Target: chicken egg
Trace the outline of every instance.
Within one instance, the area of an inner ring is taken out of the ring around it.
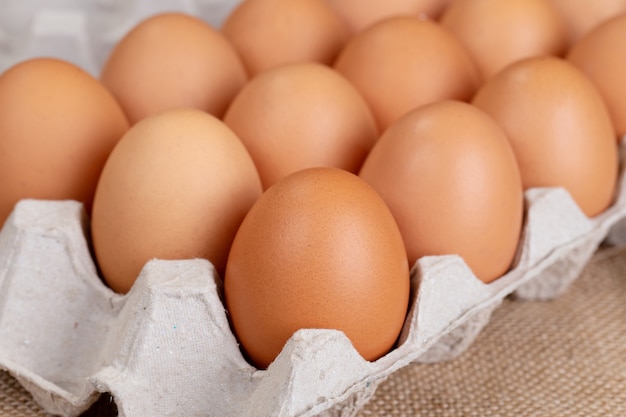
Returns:
[[[129,124],[122,110],[111,94],[96,79],[80,68],[70,63],[55,58],[33,58],[17,64],[5,71],[0,78],[0,227],[18,201],[25,198],[48,199],[72,199],[84,203],[87,213],[91,211],[93,196],[100,173],[110,152],[128,128]]]
[[[402,238],[392,215],[382,199],[369,185],[352,173],[336,168],[317,167],[299,171],[284,178],[265,191],[243,221],[233,243],[227,264],[224,282],[225,302],[234,331],[247,357],[259,368],[265,368],[272,362],[295,331],[305,328],[342,330],[358,352],[367,360],[374,360],[385,354],[394,346],[403,325],[407,311],[409,295],[409,269]]]
[[[452,0],[388,0],[384,1],[376,0],[325,0],[346,22],[353,33],[359,32],[373,24],[390,17],[403,15],[407,15],[416,17],[421,16],[427,16],[434,19],[438,18],[448,4]]]
[[[219,273],[223,273],[230,246],[238,227],[249,209],[261,193],[261,184],[252,160],[243,145],[231,130],[215,117],[196,109],[177,109],[144,118],[130,129],[117,144],[106,163],[96,190],[91,225],[93,245],[97,261],[105,281],[116,292],[125,293],[131,288],[144,264],[152,258],[171,259],[205,258],[212,262]]]
[[[218,117],[222,117],[230,101],[247,80],[244,66],[233,47],[222,34],[198,18],[180,13],[162,13],[148,18],[138,24],[115,45],[101,72],[101,80],[119,101],[132,124],[146,117],[166,110],[178,108],[194,108],[205,111]]]
[[[594,84],[602,96],[611,115],[618,140],[626,135],[626,61],[623,57],[626,38],[626,12],[601,24],[578,40],[571,48],[566,58],[581,70]]]
[[[538,57],[525,59],[512,64],[483,84],[472,101],[474,105],[486,112],[502,127],[511,143],[520,168],[524,189],[535,187],[562,187],[568,191],[584,213],[591,217],[603,212],[613,201],[618,169],[618,155],[613,126],[607,109],[598,91],[583,73],[564,59],[553,57]]]
[[[479,84],[479,75],[474,63],[466,50],[455,37],[438,23],[413,17],[392,17],[375,24],[351,38],[342,51],[334,64],[335,68],[356,86],[370,106],[381,131],[404,114],[419,106],[441,100],[447,99],[470,100]]]
[[[330,64],[349,37],[349,33],[345,24],[330,8],[323,0],[244,0],[232,12],[223,23],[222,32],[232,43],[241,56],[250,76],[279,65],[298,62],[319,62],[325,64]]]
[[[523,194],[520,174],[513,152],[504,132],[489,116],[467,103],[455,101],[442,101],[415,109],[391,125],[377,142],[364,163],[359,175],[382,196],[397,221],[404,240],[410,265],[423,256],[455,254],[460,255],[477,277],[485,282],[490,282],[504,274],[510,268],[517,250],[523,217]]]
[[[474,59],[483,78],[488,78],[512,62],[528,57],[546,55],[561,55],[566,49],[566,34],[561,18],[546,0],[508,0],[504,2],[500,0],[465,0],[452,2],[443,15],[440,21],[442,25],[453,33],[468,50]]]
[[[266,71],[253,78],[234,99],[223,120],[238,135],[250,153],[258,169],[264,188],[268,187],[284,176],[301,169],[316,166],[338,167],[356,173],[378,136],[376,124],[369,108],[356,89],[341,75],[329,67],[316,63],[298,63],[283,65]]]

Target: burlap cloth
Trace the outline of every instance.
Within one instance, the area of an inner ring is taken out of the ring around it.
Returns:
[[[395,373],[379,387],[374,398],[357,416],[398,416],[493,417],[497,416],[626,417],[626,249],[605,249],[597,252],[582,274],[565,295],[552,302],[525,302],[506,300],[494,313],[490,322],[470,348],[455,361],[436,364],[413,364]],[[24,390],[6,373],[0,371],[0,416],[45,416]],[[115,405],[106,394],[84,416],[116,416]]]

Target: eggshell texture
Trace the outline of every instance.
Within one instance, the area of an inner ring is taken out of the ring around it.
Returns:
[[[567,56],[568,60],[584,72],[587,77],[592,81],[602,96],[610,112],[618,140],[626,134],[626,62],[624,58],[626,37],[626,13],[601,24],[581,38],[570,50]]]
[[[357,90],[341,75],[329,67],[316,63],[285,64],[258,75],[245,86],[234,100],[223,121],[237,134],[249,151],[258,169],[264,188],[268,187],[284,176],[301,169],[316,166],[338,167],[356,173],[378,136],[376,125],[369,108]]]
[[[258,367],[265,368],[271,363],[294,332],[303,328],[328,328],[342,330],[365,360],[375,360],[392,348],[401,330],[408,307],[409,287],[409,268],[400,232],[389,210],[379,195],[368,185],[355,175],[337,168],[318,168],[304,169],[283,179],[267,190],[246,216],[235,238],[228,260],[224,284],[226,306],[236,335],[249,359]]]
[[[145,262],[153,258],[170,259],[207,258],[222,274],[234,234],[245,215],[261,193],[260,181],[251,158],[237,137],[219,119],[198,110],[182,109],[169,111],[144,119],[132,127],[113,150],[105,166],[96,191],[91,228],[96,257],[105,280],[113,290],[124,293],[130,289]]]
[[[441,101],[412,111],[391,125],[375,145],[365,162],[359,175],[381,195],[391,210],[400,228],[411,265],[422,256],[456,254],[462,257],[476,276],[487,283],[499,277],[509,269],[517,249],[523,217],[523,194],[520,173],[511,147],[501,128],[488,116],[469,104],[456,101]]]
[[[325,0],[346,22],[353,33],[359,32],[373,24],[390,17],[402,15],[422,16],[426,16],[437,19],[451,0],[388,0],[384,1],[376,0]]]
[[[347,40],[350,33],[346,25],[323,0],[244,0],[232,11],[223,24],[222,31],[235,47],[241,56],[249,74],[254,75],[262,71],[282,64],[298,62],[318,62],[329,65]]]
[[[566,29],[568,41],[568,45],[572,45],[585,34],[599,24],[626,11],[626,1],[622,0],[597,0],[593,1],[585,0],[548,0],[559,14],[564,22]]]
[[[94,78],[86,72],[72,64],[57,59],[37,58],[21,62],[0,75],[0,227],[18,201],[26,198],[49,199],[73,199],[83,202],[87,211],[91,210],[92,199],[101,170],[110,152],[128,128],[128,122],[120,107],[111,94]]]
[[[539,187],[563,187],[568,191],[584,213],[589,216],[595,216],[607,208],[613,201],[617,177],[618,163],[617,148],[609,113],[598,92],[584,74],[565,60],[555,57],[528,58],[513,64],[485,83],[477,93],[473,101],[476,106],[491,115],[504,130],[511,143],[520,167],[524,188]]]
[[[121,104],[132,124],[145,117],[170,109],[186,107],[202,110],[221,118],[231,100],[247,80],[244,66],[232,45],[220,33],[198,18],[179,13],[163,13],[149,18],[138,24],[117,43],[102,70],[101,80],[110,89]]]
[[[446,10],[441,19],[441,24],[455,35],[472,55],[484,79],[488,78],[512,62],[529,57],[545,55],[560,55],[565,52],[566,44],[565,29],[560,17],[546,0],[509,0],[504,2],[500,0],[466,0],[453,2]]]
[[[466,50],[452,34],[436,22],[410,17],[393,17],[377,23],[350,39],[334,64],[335,68],[356,86],[371,107],[381,131],[404,114],[419,106],[446,99],[470,100],[479,85],[479,77],[476,67]]]

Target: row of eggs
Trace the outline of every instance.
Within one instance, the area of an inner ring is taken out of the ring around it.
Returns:
[[[0,219],[3,223],[17,201],[23,198],[82,200],[91,216],[91,235],[96,260],[106,283],[115,291],[127,293],[147,259],[209,258],[224,278],[225,302],[235,331],[251,361],[261,368],[269,364],[296,328],[327,327],[342,329],[365,359],[375,359],[392,348],[405,318],[409,294],[409,268],[421,255],[460,254],[479,279],[489,283],[511,268],[523,220],[523,189],[540,186],[565,186],[586,215],[594,216],[612,204],[618,167],[616,138],[624,134],[620,103],[607,98],[602,86],[608,80],[611,94],[623,72],[612,58],[626,32],[625,14],[605,23],[572,45],[565,60],[556,56],[516,57],[492,70],[458,39],[444,22],[462,19],[464,8],[498,1],[456,1],[444,9],[441,23],[416,16],[391,17],[368,25],[344,26],[321,1],[246,0],[232,12],[221,33],[195,17],[172,13],[157,15],[139,24],[116,45],[98,81],[70,63],[48,58],[33,59],[14,66],[0,77]],[[270,6],[309,10],[300,16],[334,16],[333,25],[308,25],[294,17],[284,25],[306,37],[288,36],[263,38]]]

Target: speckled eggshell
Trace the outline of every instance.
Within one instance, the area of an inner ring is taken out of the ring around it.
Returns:
[[[297,63],[280,66],[257,75],[237,95],[224,118],[225,123],[238,135],[250,153],[258,169],[264,188],[267,188],[284,176],[301,169],[317,166],[337,167],[356,173],[378,137],[378,132],[375,121],[367,104],[355,88],[341,75],[327,66],[316,63]]]
[[[335,68],[357,87],[372,109],[381,132],[401,116],[422,105],[446,99],[470,100],[479,85],[479,75],[475,65],[468,52],[452,34],[436,22],[415,17],[392,17],[379,22],[354,36],[346,45],[334,64]]]
[[[411,265],[422,256],[459,254],[479,279],[489,283],[504,274],[510,267],[517,250],[523,216],[523,192],[519,170],[511,147],[503,131],[489,116],[467,103],[455,101],[444,101],[424,106],[409,113],[390,126],[371,151],[363,166],[359,175],[381,194],[399,224]]]
[[[154,15],[140,22],[115,45],[102,70],[100,79],[110,89],[122,106],[132,124],[150,115],[174,108],[195,108],[204,111],[221,118],[230,101],[248,79],[242,62],[233,47],[221,33],[199,18],[184,14],[171,12]]]
[[[80,68],[70,63],[54,58],[35,58],[18,63],[0,75],[0,227],[18,201],[25,198],[48,199],[73,199],[82,202],[90,213],[93,196],[100,173],[110,152],[128,128],[129,124],[122,110],[111,94],[96,79]]]
[[[318,62],[329,65],[347,40],[349,33],[347,26],[323,0],[244,0],[229,14],[222,27],[222,32],[232,43],[241,56],[250,76],[279,65],[297,62]]]
[[[568,53],[567,59],[583,71],[599,90],[610,112],[616,132],[617,140],[621,139],[626,133],[626,59],[623,59],[626,41],[626,12],[599,25],[585,35],[574,44]]]
[[[145,118],[131,128],[114,149],[104,168],[96,191],[91,226],[93,243],[98,264],[105,280],[114,291],[124,293],[129,290],[146,262],[153,258],[166,259],[206,258],[214,264],[219,273],[223,273],[229,249],[237,229],[249,209],[261,193],[261,185],[257,172],[249,155],[234,133],[218,119],[199,110],[178,109]]]
[[[524,188],[541,187],[564,187],[586,215],[592,217],[602,212],[613,203],[618,171],[618,151],[613,128],[608,110],[598,91],[587,77],[571,63],[556,57],[527,58],[509,66],[481,86],[472,103],[487,113],[504,129],[511,143],[520,167]]]
[[[236,235],[228,260],[224,284],[226,304],[234,331],[247,357],[259,368],[265,368],[272,362],[295,331],[302,328],[328,328],[342,330],[365,360],[375,360],[393,347],[405,319],[409,294],[409,268],[401,236],[393,217],[381,197],[366,183],[355,175],[336,168],[308,168],[286,177],[268,189],[249,212]]]

